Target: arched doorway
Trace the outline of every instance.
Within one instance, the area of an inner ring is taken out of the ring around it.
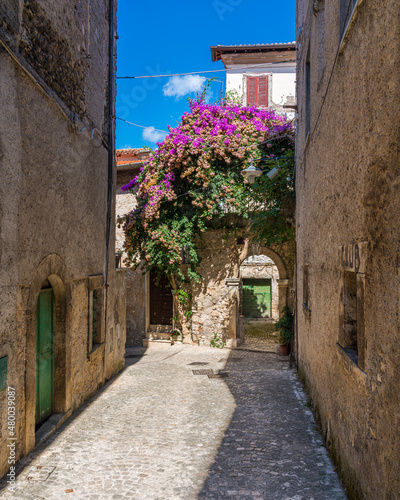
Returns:
[[[25,405],[25,454],[35,447],[35,431],[52,413],[63,414],[71,408],[71,376],[70,353],[71,345],[70,332],[67,326],[67,305],[70,300],[70,289],[65,284],[69,282],[66,267],[58,255],[50,254],[39,265],[31,283],[24,310],[32,313],[26,315],[26,350]]]
[[[231,345],[236,346],[245,343],[245,324],[246,320],[244,312],[251,316],[252,311],[256,321],[264,321],[270,333],[274,333],[274,322],[279,319],[283,308],[287,303],[287,292],[289,281],[286,266],[278,253],[267,247],[253,244],[247,240],[240,255],[237,273],[238,279],[229,280],[229,285],[237,287],[236,295],[238,302],[233,312],[237,319],[232,318],[232,324],[237,327],[231,329]],[[247,293],[247,304],[243,303]]]

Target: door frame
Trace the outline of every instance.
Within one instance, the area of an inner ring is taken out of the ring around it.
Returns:
[[[20,309],[22,316],[23,327],[26,333],[25,354],[25,423],[23,431],[24,438],[23,453],[27,454],[35,448],[36,379],[36,329],[37,303],[40,292],[47,279],[50,283],[54,293],[54,402],[53,409],[54,413],[65,413],[71,409],[71,333],[67,327],[70,310],[66,305],[71,303],[71,293],[67,271],[62,259],[57,254],[49,254],[39,265],[30,286],[21,288],[20,299]]]

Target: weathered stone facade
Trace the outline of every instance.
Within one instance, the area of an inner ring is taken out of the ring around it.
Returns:
[[[249,240],[244,240],[235,231],[223,229],[216,229],[205,232],[199,244],[199,254],[202,259],[199,269],[202,279],[199,284],[193,283],[191,287],[193,315],[188,329],[191,333],[192,341],[201,344],[209,345],[215,333],[223,339],[228,347],[234,347],[240,345],[244,340],[243,319],[241,313],[242,306],[241,299],[241,281],[243,270],[246,266],[240,265],[249,257],[255,255],[264,255],[270,258],[274,264],[271,270],[276,282],[275,301],[275,309],[274,313],[277,319],[281,310],[286,304],[293,305],[291,291],[293,287],[293,270],[287,263],[288,250],[284,251],[280,250],[280,254],[269,248],[253,246]],[[263,274],[268,274],[263,265],[257,272]]]
[[[272,278],[272,319],[277,321],[284,305],[288,304],[293,307],[293,249],[288,247],[276,249],[260,247],[243,238],[245,231],[243,220],[239,218],[225,223],[231,229],[209,229],[198,241],[198,249],[201,262],[198,270],[202,277],[200,283],[181,284],[182,289],[189,293],[192,298],[187,307],[182,307],[175,297],[174,315],[178,317],[177,326],[183,334],[183,342],[209,345],[215,333],[231,348],[244,341],[244,319],[242,315],[242,278]],[[127,281],[127,346],[140,345],[146,336],[160,340],[169,338],[165,328],[160,330],[161,335],[157,335],[150,320],[150,281],[148,273],[145,277],[140,269],[134,271],[128,270]],[[118,177],[117,182],[117,214],[127,213],[136,206],[135,194],[121,191],[121,187],[137,175],[143,160],[150,152],[144,150],[117,150]],[[123,267],[123,248],[124,236],[122,228],[117,228],[117,249],[121,254],[121,264]],[[190,310],[194,312],[188,321],[184,313]],[[185,264],[181,268],[185,273]]]
[[[115,29],[110,7],[114,3],[101,0],[70,2],[24,1],[3,1],[0,7],[0,105],[2,112],[0,129],[0,360],[7,358],[6,385],[15,388],[16,427],[14,436],[16,460],[35,447],[35,408],[37,401],[37,303],[42,288],[52,289],[54,308],[51,312],[54,339],[48,354],[52,358],[53,380],[51,413],[66,417],[124,365],[125,337],[125,271],[115,271],[114,247],[115,243],[114,210],[115,198],[110,187],[115,180],[112,108],[114,103],[113,52],[109,40]],[[10,435],[7,426],[7,389],[0,391],[1,432],[0,437],[0,476],[10,468],[7,440]],[[97,296],[97,309],[92,305]]]
[[[400,275],[399,270],[400,237],[398,219],[400,209],[399,168],[400,119],[398,110],[400,79],[400,21],[398,0],[348,1],[299,0],[297,8],[298,56],[297,68],[299,124],[297,138],[297,308],[298,362],[320,420],[326,439],[351,498],[384,499],[398,498],[400,489],[400,441],[398,429],[400,422],[400,352],[398,348]]]
[[[144,338],[145,338],[148,325],[148,304],[146,298],[146,294],[148,287],[148,277],[143,274],[140,268],[134,271],[125,267],[124,261],[125,257],[123,250],[125,236],[122,227],[117,227],[116,232],[116,250],[120,257],[119,265],[126,270],[126,344],[128,347],[137,346],[141,346]],[[129,149],[117,150],[116,154],[117,162],[116,205],[117,215],[122,215],[127,213],[134,209],[137,203],[135,195],[128,191],[122,191],[121,187],[125,185],[138,174],[143,161],[149,156],[150,150],[139,149]]]

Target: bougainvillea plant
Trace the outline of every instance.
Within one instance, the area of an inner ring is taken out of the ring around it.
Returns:
[[[121,189],[125,191],[136,190],[137,208],[117,219],[125,233],[126,264],[134,268],[141,266],[145,273],[151,269],[170,278],[172,288],[179,289],[179,283],[186,279],[199,281],[200,277],[197,270],[200,261],[196,245],[199,236],[209,228],[213,217],[224,217],[227,212],[232,212],[248,220],[257,205],[264,210],[279,210],[279,201],[263,196],[262,186],[266,180],[258,180],[256,185],[249,185],[240,173],[250,165],[250,160],[266,159],[256,162],[268,171],[276,166],[275,157],[289,157],[293,154],[294,134],[292,124],[272,111],[241,106],[229,99],[219,104],[206,104],[204,92],[194,100],[189,100],[190,111],[184,113],[178,126],[174,128],[169,127],[169,133],[141,168],[140,174]],[[286,194],[292,190],[285,174],[280,183],[285,186]],[[182,263],[187,263],[187,277],[182,272]]]

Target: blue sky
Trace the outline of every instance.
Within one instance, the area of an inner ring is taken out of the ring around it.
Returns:
[[[166,2],[159,0],[136,2],[132,0],[118,0],[118,11],[117,76],[137,76],[192,72],[223,69],[222,62],[211,62],[211,45],[224,45],[290,42],[295,40],[295,0],[203,0],[199,2],[191,0]],[[156,140],[161,140],[165,133],[156,130],[167,130],[168,125],[175,126],[183,112],[188,109],[187,97],[196,95],[191,90],[201,87],[204,78],[214,76],[225,81],[225,72],[171,79],[167,78],[117,80],[116,116],[145,127],[154,127],[145,129],[130,125],[117,119],[116,148],[131,148],[147,146],[154,148]],[[220,83],[211,82],[211,89],[216,100],[219,96]]]

